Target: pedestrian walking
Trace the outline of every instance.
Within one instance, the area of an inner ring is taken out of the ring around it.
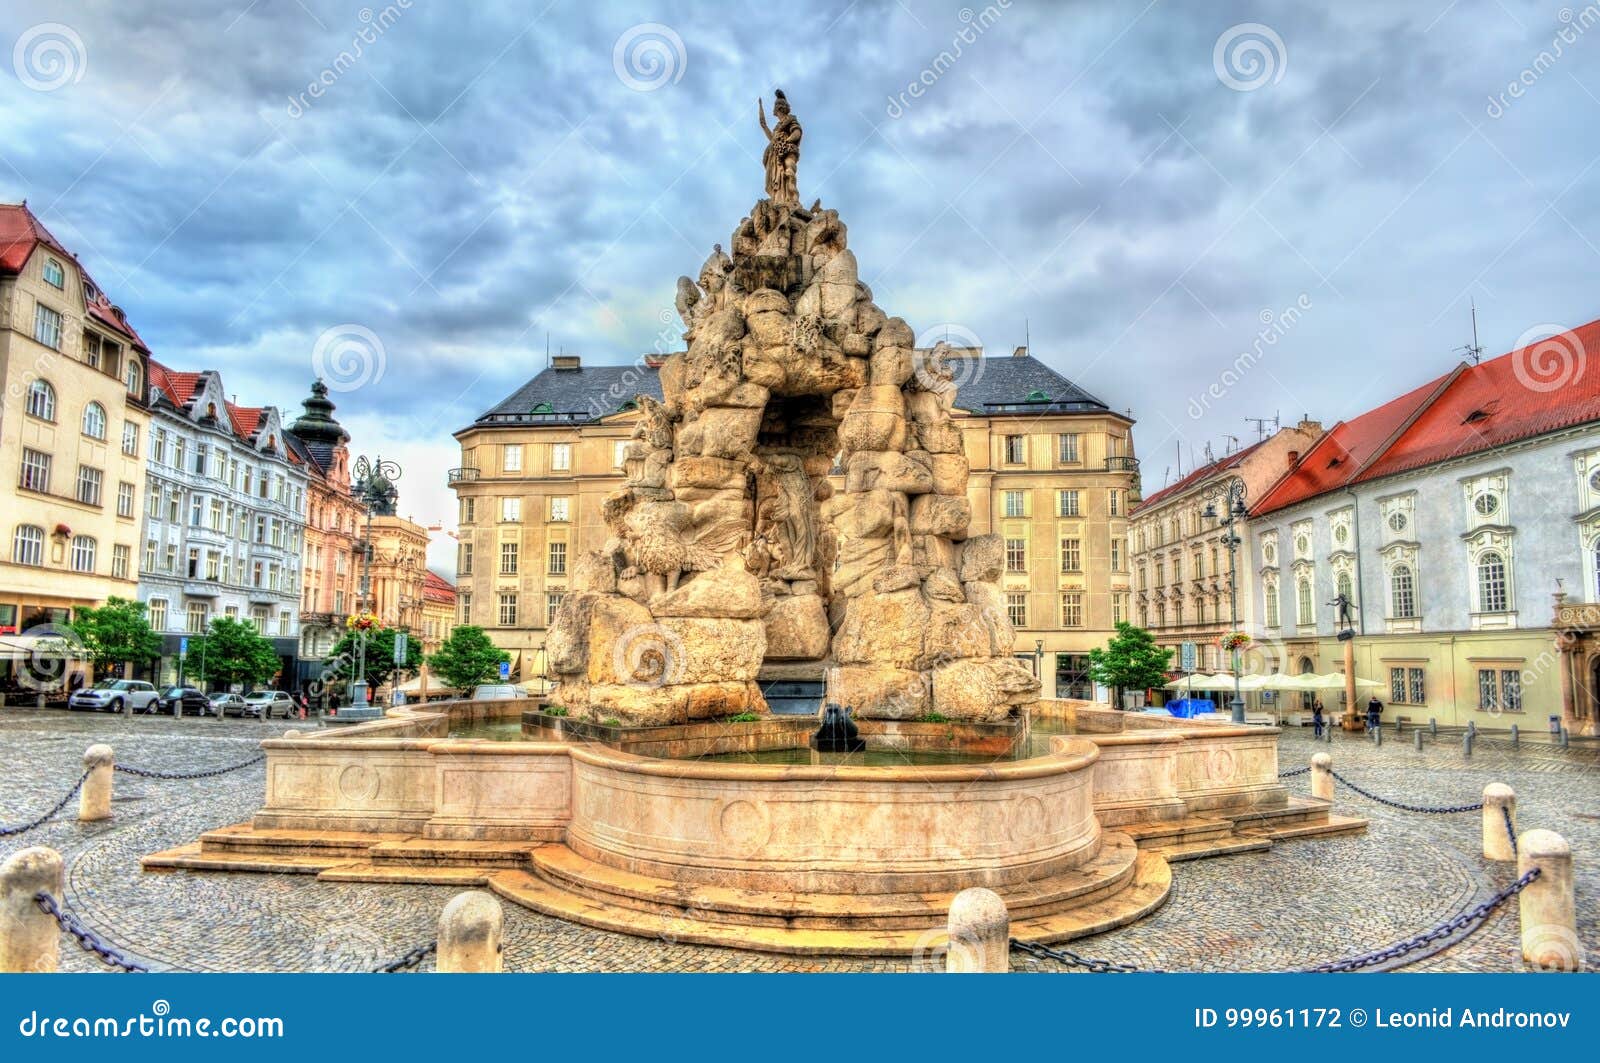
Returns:
[[[1324,710],[1321,701],[1316,701],[1313,706],[1312,713],[1312,718],[1314,730],[1314,737],[1319,738],[1323,735],[1324,723]]]
[[[1366,714],[1366,731],[1371,732],[1379,729],[1382,704],[1375,695],[1368,702]]]

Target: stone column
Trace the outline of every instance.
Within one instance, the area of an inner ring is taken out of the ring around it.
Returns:
[[[1334,798],[1334,779],[1332,773],[1332,759],[1329,753],[1317,753],[1311,759],[1311,791],[1313,797],[1331,802]]]
[[[1356,699],[1354,643],[1354,636],[1343,641],[1343,660],[1345,683],[1345,716],[1347,720],[1362,715]]]
[[[436,971],[443,973],[500,973],[503,969],[502,935],[503,931],[503,913],[500,902],[492,895],[479,889],[458,894],[446,906],[439,921]]]
[[[1521,952],[1526,962],[1542,969],[1572,972],[1582,969],[1583,950],[1576,933],[1574,884],[1571,848],[1567,841],[1553,831],[1535,828],[1519,837],[1518,877],[1536,867],[1541,875],[1520,894]]]
[[[42,892],[61,897],[64,861],[58,852],[45,847],[31,847],[16,852],[0,866],[0,973],[55,973],[59,959],[60,932],[54,918],[39,908],[35,896]]]
[[[1483,855],[1486,859],[1497,861],[1515,861],[1517,857],[1513,844],[1515,825],[1515,794],[1510,786],[1499,783],[1489,783],[1483,791],[1482,828]]]
[[[980,887],[965,889],[954,898],[948,916],[948,949],[946,959],[946,973],[1009,973],[1009,915],[1004,902],[994,891]]]
[[[114,768],[114,755],[112,747],[102,744],[97,744],[88,748],[82,762],[89,773],[81,788],[78,819],[81,823],[112,818],[111,804]]]
[[[1576,721],[1576,671],[1575,667],[1577,654],[1576,646],[1568,643],[1561,632],[1556,633],[1555,644],[1560,663],[1561,717],[1564,725],[1571,728]]]

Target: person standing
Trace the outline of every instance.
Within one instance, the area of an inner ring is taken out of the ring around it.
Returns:
[[[1381,715],[1382,704],[1375,695],[1368,701],[1366,716],[1367,732],[1373,732],[1379,728]]]
[[[1312,719],[1314,731],[1314,737],[1319,739],[1323,736],[1324,722],[1324,709],[1322,704],[1319,700],[1313,703],[1312,715]]]

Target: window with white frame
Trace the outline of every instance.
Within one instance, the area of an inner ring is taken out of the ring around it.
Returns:
[[[499,574],[504,575],[514,575],[518,573],[519,546],[518,542],[501,542],[500,548]]]
[[[613,465],[614,468],[622,468],[626,458],[628,445],[628,441],[624,440],[619,440],[614,442]]]
[[[117,516],[130,519],[134,514],[135,490],[134,484],[122,480],[118,486],[116,508]]]
[[[1078,433],[1063,433],[1058,435],[1058,462],[1064,464],[1074,464],[1080,461],[1079,452],[1079,443],[1080,437]]]
[[[58,260],[51,258],[45,260],[42,273],[44,281],[57,289],[63,289],[65,280],[63,266]]]
[[[1058,516],[1076,516],[1080,515],[1079,491],[1075,490],[1059,490],[1058,495]]]
[[[1390,619],[1414,619],[1416,615],[1416,597],[1415,572],[1408,562],[1400,562],[1393,565],[1390,570]]]
[[[521,518],[521,499],[517,497],[503,497],[501,501],[501,522],[519,522]]]
[[[550,502],[550,515],[549,519],[553,522],[567,522],[570,518],[570,500],[565,497],[551,497]]]
[[[1513,668],[1480,667],[1477,671],[1479,695],[1478,710],[1491,713],[1507,712],[1518,713],[1522,712],[1521,670]]]
[[[98,506],[101,501],[103,474],[101,470],[86,466],[79,466],[76,487],[76,496],[79,501],[86,504]]]
[[[114,544],[111,567],[111,574],[113,578],[124,579],[128,578],[130,566],[130,548],[123,544]]]
[[[139,426],[132,422],[124,422],[122,436],[121,450],[124,455],[134,457],[138,455]]]
[[[1083,596],[1081,592],[1063,592],[1061,596],[1061,623],[1063,628],[1078,628],[1083,626],[1084,619],[1083,608]]]
[[[570,443],[551,444],[551,462],[550,466],[553,471],[569,471],[571,467],[572,448]]]
[[[566,575],[567,549],[567,543],[560,541],[553,541],[548,544],[548,575]]]
[[[167,630],[168,616],[168,601],[164,598],[151,598],[148,603],[147,612],[149,624],[153,630],[158,632]]]
[[[546,616],[545,621],[547,627],[552,626],[564,596],[563,592],[557,591],[551,591],[546,593]]]
[[[509,473],[522,471],[523,448],[521,444],[505,444],[502,448],[502,471]]]
[[[107,421],[105,409],[97,402],[92,401],[85,406],[82,417],[81,428],[83,434],[93,439],[102,440],[106,439]]]
[[[1009,435],[1004,437],[1004,461],[1008,464],[1023,464],[1026,460],[1026,437],[1021,435]]]
[[[62,330],[62,317],[60,313],[41,304],[36,304],[34,326],[34,339],[39,343],[53,350],[60,350]]]
[[[1296,614],[1296,624],[1303,626],[1313,624],[1315,620],[1311,580],[1307,577],[1299,577],[1297,581]]]
[[[20,473],[20,486],[25,489],[40,492],[48,492],[52,460],[51,455],[24,447]]]
[[[1276,579],[1264,581],[1264,604],[1265,626],[1269,628],[1278,628],[1280,624],[1280,602],[1279,587]]]
[[[1027,628],[1027,594],[1023,592],[1011,592],[1006,594],[1007,617],[1014,628]]]
[[[1425,704],[1425,670],[1419,666],[1390,666],[1390,702],[1397,705],[1414,705],[1419,706]]]
[[[25,408],[27,415],[41,420],[54,422],[56,409],[56,394],[52,384],[42,379],[34,379],[29,386]]]
[[[1478,612],[1495,613],[1508,611],[1508,573],[1505,557],[1499,550],[1491,549],[1479,552],[1474,565]]]
[[[1061,571],[1071,573],[1081,571],[1081,540],[1077,538],[1062,538],[1060,542],[1060,551]]]
[[[517,593],[500,593],[498,597],[498,626],[507,627],[515,626],[517,622]]]
[[[1005,544],[1006,570],[1013,572],[1026,572],[1026,540],[1018,538],[1007,538]]]
[[[12,555],[12,561],[17,564],[37,567],[43,565],[43,546],[45,535],[43,528],[31,525],[19,525],[14,532]]]
[[[97,557],[97,540],[87,535],[78,535],[73,537],[71,551],[71,567],[74,571],[82,573],[90,573],[94,571]]]
[[[1003,508],[1004,516],[1011,518],[1026,517],[1026,492],[1019,490],[1008,490],[1003,492]]]

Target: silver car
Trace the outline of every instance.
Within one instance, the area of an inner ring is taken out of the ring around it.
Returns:
[[[282,691],[269,690],[254,692],[243,697],[244,706],[243,713],[246,716],[268,719],[280,714],[285,719],[291,718],[297,714],[297,707],[288,693]]]
[[[69,709],[91,709],[97,711],[120,712],[129,707],[135,712],[147,712],[159,699],[160,693],[150,682],[124,679],[112,680],[103,680],[92,687],[78,690],[68,698]]]
[[[236,693],[227,692],[215,694],[211,697],[206,711],[207,715],[222,717],[230,716],[242,716],[246,714],[247,704],[244,698]]]

